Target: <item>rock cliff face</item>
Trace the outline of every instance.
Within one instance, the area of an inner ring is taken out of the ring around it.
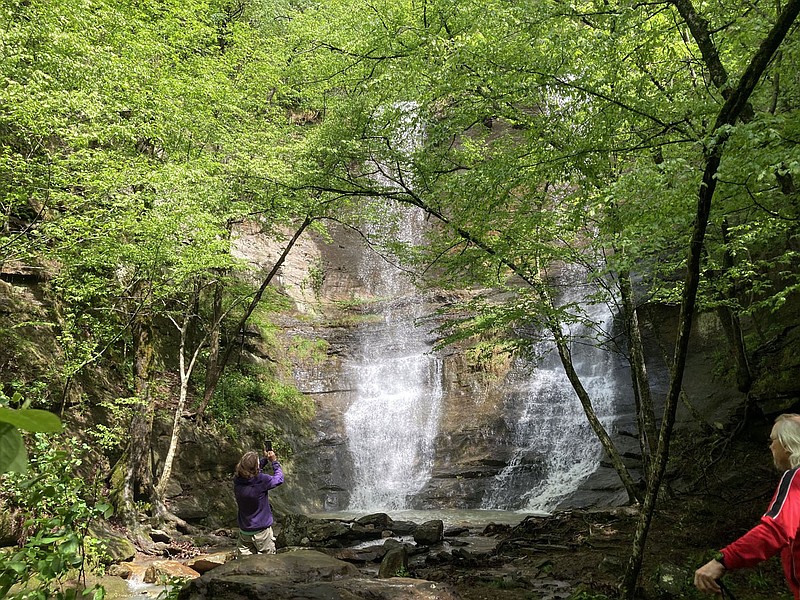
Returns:
[[[359,272],[365,247],[361,239],[341,229],[326,241],[307,236],[293,251],[282,270],[280,284],[297,309],[278,318],[286,345],[304,343],[315,351],[294,357],[293,375],[300,390],[314,399],[317,410],[311,432],[304,436],[296,433],[291,441],[293,451],[286,488],[273,496],[286,508],[310,511],[347,509],[356,474],[343,417],[356,396],[353,381],[346,367],[364,338],[383,327],[382,313],[388,303],[403,303],[400,297],[374,297]],[[495,477],[507,466],[517,448],[512,429],[516,415],[508,390],[514,365],[500,358],[491,365],[472,363],[463,348],[452,347],[438,354],[441,361],[442,398],[429,481],[420,492],[408,499],[408,508],[480,508],[488,490],[497,484]],[[713,317],[702,317],[695,331],[694,350],[687,374],[687,394],[709,420],[724,419],[739,397],[732,387],[712,376],[720,332]],[[576,492],[563,499],[560,507],[620,504],[626,500],[614,471],[604,461]],[[619,413],[610,428],[631,468],[639,467],[631,398],[619,397]],[[256,230],[242,231],[236,251],[256,267],[271,264],[278,251],[261,242]],[[648,340],[653,364],[650,373],[655,385],[655,398],[663,397],[666,381],[663,354],[656,339]],[[452,300],[453,296],[431,293],[422,298],[427,313]],[[670,332],[674,314],[657,315],[665,332]],[[527,469],[534,472],[545,457],[530,456]],[[679,417],[691,424],[692,417],[683,409]],[[256,346],[251,348],[253,361],[260,360]],[[668,348],[671,341],[669,335],[664,336]]]
[[[276,282],[293,303],[293,310],[274,316],[286,356],[291,364],[290,376],[299,389],[314,400],[317,412],[310,427],[294,422],[289,416],[273,408],[254,412],[237,424],[236,439],[215,437],[188,424],[180,447],[173,480],[168,490],[169,505],[182,519],[214,526],[230,526],[235,520],[235,506],[230,486],[231,472],[242,452],[260,445],[266,423],[281,433],[287,484],[270,495],[277,512],[314,512],[348,508],[357,474],[344,417],[357,395],[351,367],[357,355],[369,353],[370,336],[384,333],[387,306],[401,313],[422,303],[422,313],[430,315],[457,297],[454,293],[429,292],[422,296],[375,294],[362,267],[366,248],[361,238],[345,230],[335,230],[328,240],[305,235],[291,253]],[[521,417],[518,399],[513,390],[520,377],[519,366],[499,356],[476,362],[465,348],[456,346],[436,352],[441,399],[430,459],[430,479],[406,502],[409,508],[480,508],[497,482],[496,477],[515,459],[521,470],[531,481],[544,469],[548,454],[534,451],[520,453],[515,428]],[[732,408],[742,406],[742,398],[725,372],[724,335],[714,315],[701,315],[695,326],[684,385],[687,396],[706,422],[728,422]],[[798,347],[800,328],[787,326],[779,337],[762,344],[753,364],[759,374],[754,389],[760,407],[768,414],[793,408],[800,396]],[[0,280],[0,316],[6,324],[5,333],[19,322],[46,322],[49,309],[36,292],[38,280],[29,278]],[[576,491],[561,500],[560,507],[618,505],[626,500],[614,471],[603,461]],[[663,334],[647,341],[655,399],[663,398],[667,380],[663,348],[670,353],[676,317],[674,310],[652,307],[648,315]],[[617,413],[608,426],[630,467],[637,470],[639,461],[629,384],[615,387]],[[16,371],[44,370],[46,364],[57,360],[58,349],[47,326],[29,325],[30,336],[20,343],[31,359]],[[271,267],[280,249],[267,244],[254,227],[240,230],[235,251],[252,266],[254,274]],[[114,389],[112,381],[94,376],[72,386],[70,393],[102,397],[102,388]],[[255,334],[246,340],[244,359],[257,363],[274,360],[265,344]],[[157,458],[165,454],[170,423],[159,424]],[[6,344],[2,363],[11,365],[22,352]],[[575,434],[565,414],[563,427],[546,435],[568,437]],[[678,421],[685,427],[694,427],[695,417],[683,406]],[[124,391],[116,388],[112,393],[124,397]],[[520,496],[529,490],[521,483]]]

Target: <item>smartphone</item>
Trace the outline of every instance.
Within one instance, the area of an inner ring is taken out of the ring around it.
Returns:
[[[265,444],[265,450],[267,451],[271,451],[273,450],[272,441],[270,440],[266,440],[264,444]]]

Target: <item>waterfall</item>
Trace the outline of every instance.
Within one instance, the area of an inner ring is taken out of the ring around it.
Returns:
[[[426,327],[418,326],[418,320],[423,317],[422,300],[408,276],[373,253],[366,253],[359,268],[373,295],[383,300],[382,316],[383,324],[360,327],[358,358],[349,368],[354,382],[355,398],[343,417],[349,448],[354,461],[354,488],[351,494],[349,510],[398,510],[406,507],[406,498],[418,492],[428,481],[432,469],[434,442],[438,428],[442,396],[441,360],[431,352],[432,345]],[[412,241],[419,236],[423,226],[421,213],[415,212],[402,219],[398,238],[404,241]]]
[[[380,302],[382,322],[378,325],[364,325],[359,328],[356,359],[347,366],[355,393],[355,398],[343,416],[350,452],[353,458],[354,482],[349,510],[398,510],[406,507],[406,499],[421,490],[430,478],[433,463],[434,443],[438,428],[442,397],[442,362],[432,351],[432,342],[427,328],[418,324],[425,315],[423,299],[408,275],[377,252],[363,253],[358,276],[373,298]],[[369,225],[365,232],[367,239],[381,239],[416,244],[422,243],[425,224],[422,210],[388,204],[384,201],[380,208],[390,213],[382,224]],[[407,112],[395,141],[400,147],[411,150],[421,134],[415,118],[415,107],[410,104],[399,104],[393,108]],[[392,185],[385,177],[383,183]]]
[[[507,404],[510,409],[509,422],[517,449],[509,463],[496,477],[496,483],[484,497],[483,508],[550,512],[598,468],[602,454],[602,446],[588,422],[580,402],[565,373],[552,342],[541,342],[535,353],[544,357],[535,367],[520,359],[508,380]],[[592,401],[595,411],[607,431],[614,423],[616,398],[619,394],[617,357],[608,351],[593,344],[594,337],[585,325],[576,322],[564,331],[573,341],[571,351],[575,368]],[[607,332],[612,326],[613,316],[607,306],[603,303],[583,306],[586,316]],[[570,286],[566,303],[580,301],[580,286]]]

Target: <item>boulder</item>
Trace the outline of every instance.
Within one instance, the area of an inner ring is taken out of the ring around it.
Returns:
[[[412,535],[418,526],[418,524],[414,522],[410,521],[394,521],[392,525],[391,530],[397,535]]]
[[[284,516],[281,531],[277,537],[276,544],[279,548],[290,546],[313,547],[344,547],[350,539],[350,527],[344,522],[332,520],[315,519],[301,515],[293,514]]]
[[[420,525],[415,531],[413,535],[415,542],[420,545],[434,545],[440,543],[443,539],[444,524],[442,520],[431,520]]]
[[[130,562],[123,562],[116,564],[112,564],[106,571],[108,575],[115,576],[125,579],[144,581],[146,571],[148,567],[147,565]]]
[[[172,536],[165,531],[158,529],[152,529],[149,534],[151,539],[155,542],[170,543],[172,542]]]
[[[177,579],[190,580],[200,577],[200,573],[180,562],[171,560],[158,560],[149,564],[145,572],[143,581],[146,583],[158,583],[163,580],[168,579]]]
[[[328,548],[322,550],[327,554],[337,559],[353,563],[360,563],[375,562],[381,559],[385,553],[385,548],[381,545],[364,548]]]
[[[355,543],[380,539],[384,536],[384,530],[378,521],[365,523],[313,518],[298,514],[290,514],[283,517],[281,530],[277,537],[276,544],[279,548],[294,546],[305,547],[336,548],[346,547]]]
[[[304,549],[284,552],[274,555],[253,555],[232,561],[213,570],[190,582],[178,592],[178,600],[258,600],[266,597],[272,600],[362,600],[459,600],[458,596],[446,585],[429,581],[403,578],[381,579],[363,579],[354,565],[333,558],[317,551]]]
[[[88,528],[89,535],[98,539],[104,544],[105,550],[100,557],[100,561],[105,565],[129,561],[133,560],[136,554],[136,549],[132,542],[123,536],[115,532],[103,521],[93,521]]]
[[[357,524],[365,526],[371,525],[382,530],[392,530],[394,522],[386,513],[376,513],[374,514],[366,515],[356,520]]]
[[[444,537],[456,537],[469,534],[469,528],[465,526],[451,526],[446,528],[443,533]]]
[[[216,552],[218,553],[200,555],[193,558],[186,562],[186,565],[198,572],[198,573],[203,574],[226,563],[234,557],[234,552]]]
[[[393,577],[404,576],[408,574],[408,554],[404,546],[400,546],[389,550],[384,557],[381,563],[378,574],[378,578],[389,578]]]

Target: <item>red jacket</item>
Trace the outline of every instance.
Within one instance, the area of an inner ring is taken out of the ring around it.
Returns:
[[[786,471],[783,475],[767,511],[762,517],[759,524],[735,541],[721,550],[724,564],[727,569],[735,569],[752,566],[771,557],[780,551],[785,576],[795,599],[800,600],[800,538],[800,478],[800,468],[794,468]]]

